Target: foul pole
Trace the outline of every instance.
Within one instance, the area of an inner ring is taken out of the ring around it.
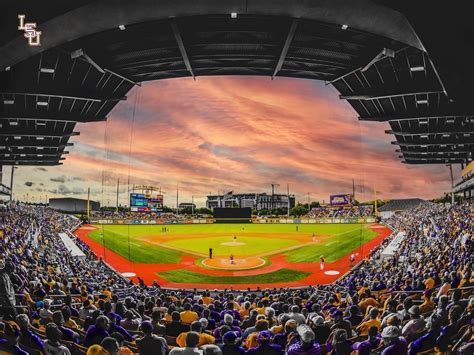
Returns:
[[[376,193],[376,189],[374,185],[374,212],[376,216],[377,214],[377,202]]]
[[[88,188],[87,197],[87,212],[86,210],[87,214],[87,221],[90,225],[90,187]]]

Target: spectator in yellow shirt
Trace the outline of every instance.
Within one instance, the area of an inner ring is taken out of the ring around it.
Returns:
[[[367,336],[368,334],[369,329],[373,326],[377,327],[378,332],[381,328],[381,320],[377,319],[379,312],[377,308],[374,307],[370,309],[369,314],[369,320],[362,322],[356,329],[356,330],[360,336]]]
[[[194,321],[191,325],[191,331],[195,332],[199,334],[199,342],[198,346],[200,347],[207,344],[214,344],[215,342],[215,337],[209,334],[202,332],[202,323],[198,321]],[[183,332],[177,337],[176,342],[180,347],[186,347],[186,337],[188,333],[189,332]]]
[[[190,324],[198,320],[199,317],[197,313],[191,310],[191,304],[189,303],[185,303],[184,306],[184,312],[183,310],[180,314],[181,321],[186,324]]]

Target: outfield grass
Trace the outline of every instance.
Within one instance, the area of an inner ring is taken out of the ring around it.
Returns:
[[[232,236],[228,236],[216,237],[202,237],[190,239],[180,239],[170,240],[163,243],[165,245],[180,249],[185,251],[189,251],[207,255],[209,248],[213,248],[213,252],[214,256],[228,256],[231,254],[238,256],[251,256],[258,255],[290,247],[300,245],[299,241],[293,239],[267,238],[263,238],[248,236],[239,236],[236,240],[237,243],[243,243],[243,245],[222,245],[233,241]]]
[[[334,262],[351,251],[376,237],[377,233],[369,229],[360,227],[337,235],[327,241],[320,243],[308,245],[285,253],[287,255],[287,259],[290,263],[313,262],[318,262],[321,255],[324,255],[325,261],[330,262]]]
[[[312,273],[302,271],[287,269],[284,268],[270,273],[248,276],[215,276],[198,273],[183,269],[168,271],[158,273],[159,276],[169,281],[179,283],[185,282],[190,283],[225,284],[229,284],[229,288],[233,284],[255,284],[271,283],[293,281],[298,281],[310,275]]]
[[[288,262],[318,262],[320,255],[324,255],[327,262],[334,261],[360,246],[360,233],[362,225],[362,243],[369,241],[377,235],[374,231],[368,230],[366,225],[352,224],[209,224],[190,225],[166,225],[168,232],[162,232],[163,225],[96,225],[97,229],[92,231],[89,235],[92,239],[101,244],[105,241],[105,247],[128,259],[129,255],[129,240],[131,261],[139,263],[159,264],[168,263],[178,263],[180,258],[186,251],[207,254],[209,247],[212,247],[216,256],[220,256],[232,254],[245,256],[256,255],[273,252],[294,246],[303,245],[302,239],[297,237],[305,236],[309,240],[313,233],[321,239],[321,243],[306,246],[287,252]],[[222,246],[221,243],[232,241],[233,234],[237,236],[237,242],[244,242],[245,246]],[[179,250],[168,249],[164,246],[175,248]],[[270,235],[279,235],[270,239]],[[268,238],[261,235],[268,234]]]
[[[138,263],[161,264],[167,263],[172,264],[178,263],[182,254],[181,252],[166,248],[161,247],[157,245],[141,241],[139,242],[130,237],[130,259],[134,262]],[[105,241],[105,247],[129,260],[128,235],[115,232],[109,229],[98,229],[89,233],[89,237],[104,246],[104,239]],[[102,238],[102,233],[105,233],[105,238]]]

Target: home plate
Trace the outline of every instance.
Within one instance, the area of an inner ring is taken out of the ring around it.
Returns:
[[[136,275],[136,273],[130,272],[125,272],[121,274],[123,276],[129,278],[135,277]]]
[[[339,271],[333,270],[327,270],[329,271],[325,271],[324,274],[327,275],[333,276],[335,275],[339,275],[340,273]]]

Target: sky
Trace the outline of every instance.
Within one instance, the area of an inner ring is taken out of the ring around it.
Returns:
[[[451,183],[449,169],[442,165],[421,166],[402,164],[395,150],[397,146],[390,144],[394,137],[385,133],[389,123],[360,122],[357,118],[357,114],[347,102],[339,99],[337,90],[318,81],[282,78],[271,79],[266,77],[232,77],[228,76],[173,79],[144,83],[141,88],[136,87],[128,95],[128,99],[119,103],[109,115],[107,122],[78,124],[75,130],[81,134],[70,139],[74,144],[62,165],[53,167],[20,167],[15,171],[14,198],[37,202],[54,197],[87,198],[87,189],[91,188],[91,198],[104,204],[115,206],[117,185],[119,179],[119,204],[127,205],[130,186],[145,184],[160,187],[164,193],[165,206],[176,207],[176,187],[179,186],[179,202],[189,202],[193,199],[198,206],[204,206],[206,194],[231,191],[238,192],[271,192],[271,183],[280,184],[276,188],[276,193],[286,193],[287,185],[298,201],[306,203],[308,199],[327,202],[331,194],[352,193],[352,178],[355,182],[356,200],[363,201],[373,199],[375,189],[379,199],[418,197],[435,198],[450,190]],[[3,183],[9,185],[9,169],[5,167]]]

